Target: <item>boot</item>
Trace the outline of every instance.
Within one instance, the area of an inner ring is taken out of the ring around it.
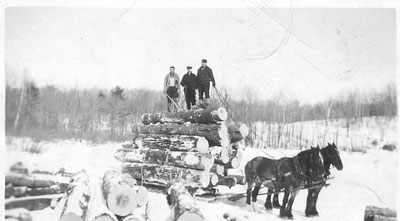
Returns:
[[[206,101],[204,106],[206,107],[204,108],[208,108],[210,104],[210,98],[206,98]]]
[[[204,107],[203,104],[203,99],[199,99],[198,106],[198,107],[203,108]]]
[[[171,107],[170,103],[167,103],[167,111],[170,112],[171,112],[170,106]]]

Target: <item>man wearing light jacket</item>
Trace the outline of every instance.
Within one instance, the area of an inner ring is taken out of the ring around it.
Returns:
[[[170,68],[170,72],[165,76],[164,83],[164,94],[166,94],[167,98],[167,109],[169,112],[173,112],[177,110],[177,108],[178,107],[174,106],[178,104],[178,100],[181,90],[180,85],[180,81],[179,77],[177,73],[175,73],[175,68],[176,67],[172,66]],[[170,100],[172,99],[175,103],[175,104]]]
[[[211,68],[207,66],[207,61],[206,59],[202,59],[202,66],[198,69],[197,76],[198,83],[199,101],[199,105],[203,105],[202,106],[207,108],[210,103],[210,92],[209,94],[210,88],[210,81],[211,81],[214,88],[216,85],[212,70]],[[205,94],[206,101],[204,105],[203,101],[203,94]]]

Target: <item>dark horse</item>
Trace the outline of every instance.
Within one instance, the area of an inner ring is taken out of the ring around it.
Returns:
[[[301,152],[293,157],[286,157],[276,160],[263,157],[256,157],[248,162],[245,167],[246,181],[248,185],[247,192],[247,204],[251,205],[251,195],[253,203],[257,201],[257,196],[262,185],[268,186],[269,191],[283,189],[285,193],[280,211],[280,216],[285,217],[292,218],[292,205],[297,194],[307,181],[322,178],[324,173],[324,166],[323,159],[321,155],[319,147],[313,148]],[[252,190],[254,183],[255,185],[253,192]]]
[[[343,169],[343,165],[340,157],[339,152],[335,144],[336,143],[328,144],[329,145],[321,149],[321,153],[324,162],[325,176],[322,183],[323,184],[327,183],[325,178],[330,175],[330,171],[329,170],[331,165],[333,165],[337,170],[341,170]],[[314,189],[309,189],[308,191],[307,204],[305,212],[306,216],[317,216],[318,214],[316,207],[316,205],[319,193],[324,185],[321,185],[321,187]]]
[[[321,149],[321,154],[323,158],[324,166],[325,173],[321,180],[317,180],[320,187],[319,188],[309,189],[308,191],[307,204],[305,212],[306,216],[317,216],[318,214],[316,207],[316,203],[318,198],[319,193],[324,185],[326,184],[326,177],[330,175],[330,171],[329,171],[331,164],[339,170],[343,170],[343,165],[341,160],[340,155],[336,146],[335,143],[329,144],[328,142],[328,146]],[[266,209],[279,208],[280,206],[278,200],[278,194],[274,194],[273,200],[273,204],[271,206],[271,195],[268,195],[265,205]],[[305,183],[312,185],[312,180]],[[271,193],[273,189],[269,189],[268,192]]]

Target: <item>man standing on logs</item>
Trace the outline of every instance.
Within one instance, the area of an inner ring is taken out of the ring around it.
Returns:
[[[188,71],[182,78],[181,84],[184,88],[185,98],[187,106],[187,110],[190,110],[192,105],[195,106],[196,104],[195,92],[197,88],[197,76],[192,72],[192,68],[191,66],[187,66],[187,71]]]
[[[206,59],[202,59],[202,66],[198,69],[197,76],[198,84],[199,98],[199,102],[203,107],[207,107],[209,105],[210,101],[210,97],[209,93],[210,87],[210,81],[212,81],[214,87],[216,86],[215,81],[212,70],[211,68],[207,66],[207,61]],[[205,95],[206,101],[204,105],[203,101],[203,95],[205,92]]]
[[[175,73],[175,69],[173,65],[170,67],[170,71],[166,76],[164,82],[164,94],[166,94],[167,98],[167,109],[169,112],[173,112],[178,109],[177,104],[178,106],[178,99],[180,94],[180,90],[181,90],[179,82],[180,82],[179,77],[177,73]]]

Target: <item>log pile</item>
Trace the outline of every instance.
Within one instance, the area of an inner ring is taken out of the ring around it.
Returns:
[[[11,166],[9,171],[5,174],[5,198],[6,220],[31,220],[30,211],[42,210],[48,207],[54,207],[58,200],[64,196],[72,179],[65,174],[40,170],[33,168],[29,168],[21,162],[18,162]]]
[[[382,208],[374,206],[366,206],[365,212],[364,221],[395,221],[397,216],[397,215],[396,211],[388,208]]]
[[[248,129],[246,125],[242,124],[225,125],[228,115],[225,108],[221,107],[216,109],[196,109],[171,113],[150,113],[142,115],[142,120],[143,124],[137,128],[137,132],[132,140],[124,143],[120,149],[115,152],[114,157],[118,160],[122,162],[122,173],[126,173],[132,176],[133,178],[146,184],[165,186],[171,182],[179,182],[187,186],[205,188],[215,186],[222,177],[227,174],[227,170],[231,168],[238,168],[242,160],[242,154],[240,149],[240,145],[244,140],[248,133]]]
[[[32,220],[30,212],[50,208],[51,212],[49,220],[72,221],[70,220],[105,221],[132,220],[131,218],[136,208],[146,206],[148,199],[147,190],[143,186],[137,185],[137,181],[130,176],[116,171],[110,171],[106,172],[100,184],[91,182],[87,173],[83,170],[77,173],[72,177],[63,176],[59,172],[56,176],[54,172],[40,170],[40,173],[36,173],[37,169],[28,168],[21,163],[17,163],[10,168],[10,172],[6,174],[5,200],[6,220]]]

